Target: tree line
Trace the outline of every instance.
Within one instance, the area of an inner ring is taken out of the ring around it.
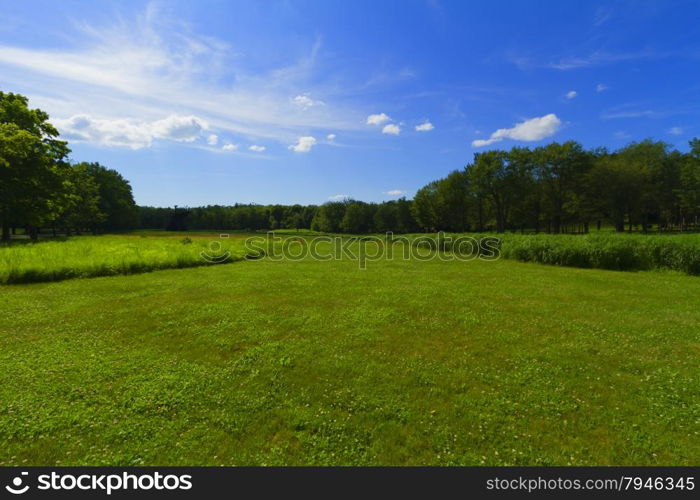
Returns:
[[[333,201],[320,205],[246,205],[160,208],[135,206],[130,183],[117,172],[95,163],[72,163],[67,159],[70,151],[43,111],[29,108],[27,98],[18,94],[0,92],[0,220],[3,241],[17,228],[23,228],[35,239],[42,227],[68,234],[146,228],[176,230],[247,230],[308,229],[325,232],[365,233],[438,231],[467,232],[471,231],[587,232],[591,225],[611,224],[617,231],[631,231],[636,227],[645,232],[655,225],[660,230],[700,230],[700,139],[691,139],[689,152],[679,152],[663,142],[649,139],[631,143],[615,152],[602,148],[587,150],[574,140],[533,148],[521,147],[477,153],[470,164],[420,188],[412,200],[403,198],[381,203],[370,203],[354,200]]]
[[[138,212],[129,183],[115,170],[108,169],[97,163],[71,163],[68,158],[70,151],[65,141],[60,140],[58,131],[49,122],[48,114],[38,109],[30,109],[26,96],[0,91],[0,221],[2,241],[7,241],[17,228],[23,228],[32,240],[37,238],[41,228],[50,228],[55,235],[58,231],[67,234],[89,231],[94,233],[133,228],[138,225]]]
[[[238,204],[231,206],[214,205],[194,208],[180,207],[164,208],[139,206],[141,227],[147,229],[164,229],[176,231],[193,230],[216,230],[221,229],[251,231],[286,229],[310,229],[323,232],[368,233],[393,231],[398,233],[415,232],[421,230],[412,213],[412,202],[404,198],[377,204],[353,200],[335,201],[318,206],[314,205],[272,205]]]
[[[402,199],[380,203],[370,203],[354,200],[334,201],[318,206],[247,205],[160,209],[141,207],[141,223],[143,227],[174,229],[221,229],[264,230],[286,228],[352,233],[443,231],[463,232],[508,231],[563,233],[585,233],[594,225],[610,224],[619,232],[636,228],[646,233],[654,225],[660,230],[700,230],[700,139],[690,140],[690,152],[681,153],[663,142],[647,139],[611,152],[604,148],[586,150],[578,142],[553,143],[537,148],[515,147],[507,151],[496,150],[475,154],[472,163],[418,190],[413,200]]]
[[[586,151],[578,142],[553,143],[537,148],[514,147],[508,151],[495,150],[476,154],[471,164],[421,188],[414,197],[413,214],[423,230],[476,231],[493,230],[500,232],[511,230],[558,233],[565,232],[588,232],[591,224],[611,223],[618,232],[638,226],[645,233],[653,224],[662,230],[678,230],[697,229],[700,212],[700,140],[692,139],[689,153],[681,153],[663,142],[648,139],[640,142],[634,142],[614,152],[601,148]]]

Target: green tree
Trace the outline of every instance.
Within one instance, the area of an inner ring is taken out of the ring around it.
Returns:
[[[439,227],[440,223],[439,216],[438,181],[433,181],[417,191],[412,204],[411,209],[412,214],[419,226],[424,230],[430,231],[435,230]]]
[[[347,206],[350,202],[328,202],[320,206],[316,212],[311,225],[311,228],[318,231],[334,233],[341,231],[341,225]]]
[[[373,224],[376,231],[381,233],[392,232],[398,232],[398,203],[394,201],[391,201],[379,204],[374,215]]]
[[[680,185],[678,191],[680,214],[680,220],[681,228],[684,228],[692,220],[697,227],[700,214],[700,139],[695,138],[689,142],[691,148],[690,152],[684,156],[681,162],[679,175]]]
[[[439,221],[438,229],[453,231],[465,231],[469,229],[469,222],[468,217],[470,206],[469,192],[470,186],[470,180],[465,170],[455,170],[446,177],[438,181],[437,190],[437,201],[436,205],[437,217]]]
[[[582,189],[583,179],[591,164],[590,157],[583,149],[581,145],[573,140],[562,144],[552,143],[534,150],[535,172],[536,179],[541,185],[543,211],[548,219],[551,232],[558,233],[562,232],[562,227],[567,218],[573,215],[569,209],[576,193]]]
[[[373,219],[376,209],[375,205],[358,201],[352,201],[348,203],[340,225],[341,230],[346,233],[359,234],[371,232],[373,228]]]
[[[134,200],[130,183],[120,174],[115,170],[106,168],[98,163],[77,164],[82,167],[88,175],[92,176],[98,187],[99,195],[99,209],[105,216],[99,227],[105,230],[122,230],[135,228],[138,224],[138,210]]]
[[[79,233],[84,229],[90,229],[94,234],[106,217],[100,210],[100,198],[99,187],[95,179],[88,170],[87,164],[78,164],[67,170],[69,187],[66,191],[66,199],[64,203],[64,210],[58,222],[69,231],[71,227]]]
[[[63,209],[60,204],[65,198],[57,195],[65,188],[65,171],[69,166],[66,160],[69,150],[66,143],[57,139],[58,131],[48,122],[49,116],[40,109],[29,109],[27,97],[17,94],[0,92],[0,221],[2,241],[10,238],[10,225],[24,225],[30,228],[30,233],[33,239],[37,236],[38,227],[47,222],[56,218]]]

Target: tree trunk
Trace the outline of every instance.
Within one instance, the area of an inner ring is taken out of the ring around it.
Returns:
[[[616,232],[624,232],[624,216],[622,215],[618,215],[615,219],[614,223]]]
[[[478,223],[479,227],[478,228],[478,232],[483,232],[483,225],[484,227],[483,218],[483,202],[480,198],[478,201]]]
[[[9,241],[10,239],[10,229],[9,224],[3,221],[2,226],[2,233],[1,240],[4,241]]]
[[[561,219],[559,215],[555,216],[554,221],[553,231],[556,235],[557,234],[561,233]]]

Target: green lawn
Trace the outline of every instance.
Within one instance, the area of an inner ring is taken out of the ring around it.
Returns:
[[[700,461],[700,279],[668,272],[629,273],[508,262],[374,261],[362,272],[355,262],[274,262],[264,260],[135,275],[0,287],[0,465],[127,465],[302,464],[697,465]]]

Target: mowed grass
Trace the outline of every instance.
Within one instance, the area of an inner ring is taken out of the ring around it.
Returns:
[[[0,465],[455,465],[697,465],[700,461],[700,279],[672,273],[627,273],[545,266],[508,261],[372,261],[364,272],[352,261],[275,262],[264,260],[128,276],[2,287],[0,291]]]
[[[172,233],[151,231],[147,232],[116,235],[90,236],[76,236],[62,240],[47,240],[34,243],[26,241],[17,241],[0,246],[0,284],[6,284],[57,281],[74,278],[136,274],[155,270],[201,266],[210,264],[201,254],[205,252],[213,257],[221,256],[226,252],[230,253],[229,261],[240,260],[245,257],[244,241],[247,236],[243,234],[232,234],[226,239],[220,238],[220,233]]]

